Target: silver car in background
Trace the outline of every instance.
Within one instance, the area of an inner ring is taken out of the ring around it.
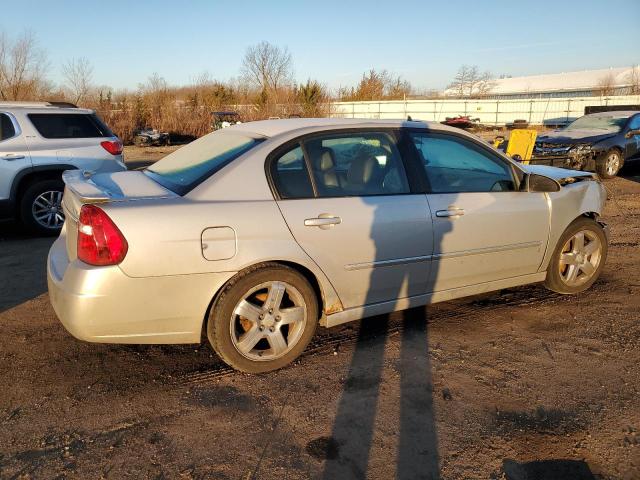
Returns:
[[[63,325],[78,339],[95,342],[126,343],[200,343],[203,330],[217,354],[232,367],[248,372],[263,372],[283,367],[303,352],[318,324],[326,327],[397,310],[537,282],[565,295],[586,290],[599,276],[607,255],[607,233],[599,218],[607,195],[596,174],[547,167],[519,165],[470,134],[435,123],[330,119],[293,119],[251,122],[216,131],[176,151],[146,170],[92,175],[78,171],[66,172],[63,204],[66,222],[48,257],[48,282],[51,302]]]

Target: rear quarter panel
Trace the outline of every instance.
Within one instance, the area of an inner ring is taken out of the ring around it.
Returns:
[[[129,245],[128,253],[120,267],[125,274],[131,277],[152,277],[172,275],[193,275],[223,272],[237,272],[252,265],[267,261],[284,261],[299,264],[311,271],[317,278],[321,288],[325,305],[335,306],[341,304],[331,284],[318,267],[295,242],[269,190],[269,198],[256,198],[244,200],[224,199],[209,200],[184,197],[169,199],[156,199],[116,202],[101,205],[122,231]],[[202,248],[202,235],[206,228],[227,227],[235,232],[236,254],[228,259],[227,250],[216,255],[215,245],[208,244],[207,257],[221,260],[206,260]]]

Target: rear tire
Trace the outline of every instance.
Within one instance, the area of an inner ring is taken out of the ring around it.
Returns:
[[[24,192],[20,201],[20,218],[24,226],[32,233],[43,236],[55,236],[60,233],[64,220],[61,203],[64,190],[64,184],[62,180],[54,179],[40,180],[30,185]]]
[[[559,240],[548,267],[545,287],[560,294],[574,294],[587,290],[598,278],[604,266],[608,251],[607,238],[601,225],[591,218],[583,217],[576,220],[568,227]]]
[[[622,153],[616,148],[612,148],[599,158],[596,161],[596,172],[603,178],[608,179],[616,177],[623,165],[623,160]]]
[[[235,369],[248,373],[262,373],[282,368],[297,358],[304,350],[314,334],[318,320],[318,308],[315,292],[305,277],[292,268],[275,263],[262,263],[239,273],[227,283],[213,304],[207,323],[207,335],[212,347],[222,360]]]

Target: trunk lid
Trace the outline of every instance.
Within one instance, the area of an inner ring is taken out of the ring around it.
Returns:
[[[70,170],[63,173],[62,178],[65,184],[65,189],[62,203],[65,216],[64,232],[66,236],[67,252],[71,261],[77,258],[77,230],[79,214],[82,205],[131,201],[143,199],[166,198],[178,197],[179,196],[155,182],[141,171],[128,171],[94,174],[90,172],[78,170]]]

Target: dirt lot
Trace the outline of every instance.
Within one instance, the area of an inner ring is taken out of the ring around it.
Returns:
[[[640,172],[626,176],[607,183],[612,195],[605,214],[612,231],[610,255],[603,276],[591,290],[576,297],[561,297],[536,285],[443,304],[320,331],[305,355],[293,367],[256,377],[232,372],[217,359],[208,346],[131,346],[88,344],[73,339],[58,322],[47,300],[44,260],[51,240],[26,238],[12,224],[0,224],[0,396],[0,478],[204,478],[239,479],[313,478],[570,479],[640,479]]]

